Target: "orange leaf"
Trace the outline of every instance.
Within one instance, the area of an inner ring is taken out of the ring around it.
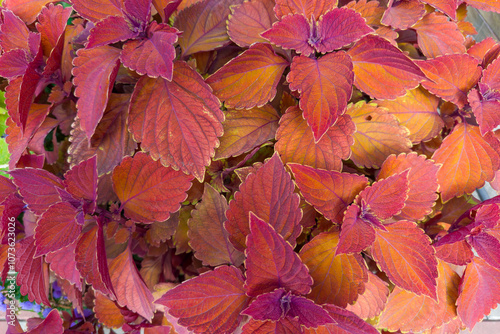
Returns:
[[[285,16],[292,14],[302,14],[308,19],[312,18],[317,19],[328,11],[332,9],[337,6],[338,0],[276,0],[276,5],[274,9],[276,13],[276,16],[280,19]]]
[[[234,198],[229,204],[229,209],[226,213],[228,220],[225,224],[225,227],[229,233],[229,239],[236,249],[243,251],[246,246],[246,237],[250,233],[248,216],[250,211],[268,223],[275,228],[276,232],[283,236],[289,243],[295,246],[295,241],[302,229],[300,222],[302,215],[299,205],[301,200],[298,195],[294,193],[295,186],[277,153],[275,153],[266,163],[255,172],[250,174],[241,185],[239,191],[235,193]]]
[[[392,99],[405,94],[406,90],[415,88],[425,77],[424,73],[416,66],[410,58],[384,38],[372,35],[367,35],[355,44],[348,52],[352,60],[354,67],[355,79],[354,84],[361,90],[374,98],[381,99]]]
[[[381,108],[372,103],[366,104],[363,100],[357,103],[349,105],[346,113],[351,116],[356,126],[356,131],[354,134],[354,143],[351,147],[352,153],[351,160],[358,165],[367,167],[368,168],[381,166],[382,164],[389,155],[410,152],[411,142],[408,137],[409,133],[407,128],[400,126],[395,116],[389,114],[385,108]]]
[[[183,32],[179,37],[178,42],[182,49],[182,55],[187,56],[202,51],[210,51],[229,43],[230,42],[226,27],[226,23],[230,10],[230,5],[235,5],[241,3],[241,0],[206,0],[197,3],[180,11],[175,20],[174,27]]]
[[[404,332],[419,332],[427,330],[433,327],[438,327],[452,320],[457,315],[455,303],[458,296],[458,287],[460,278],[447,263],[439,262],[438,268],[439,276],[437,283],[438,298],[438,302],[427,296],[423,295],[419,296],[396,286],[390,295],[385,309],[380,316],[378,327],[388,329],[392,331],[400,330]]]
[[[423,54],[428,58],[435,58],[442,55],[451,54],[463,54],[466,50],[464,43],[465,43],[465,38],[459,30],[455,21],[448,21],[448,18],[444,15],[436,12],[432,12],[423,17],[420,21],[411,27],[417,31],[418,45]]]
[[[34,22],[42,9],[44,7],[49,3],[57,1],[55,0],[3,0],[3,7],[10,10],[19,17],[28,25]]]
[[[451,19],[455,20],[456,18],[457,2],[456,0],[423,0],[421,1],[439,10],[448,15]]]
[[[153,318],[154,310],[153,302],[154,298],[148,287],[147,287],[138,271],[129,248],[128,246],[124,251],[110,262],[109,269],[112,283],[117,299],[117,303],[123,307],[126,307],[130,310],[137,313],[149,321]]]
[[[474,257],[473,261],[467,265],[460,284],[459,296],[456,303],[458,313],[463,322],[471,332],[477,322],[481,321],[500,301],[500,270],[491,266],[484,260],[478,257]]]
[[[435,162],[442,165],[437,175],[442,199],[445,202],[456,196],[460,196],[472,193],[475,189],[483,186],[486,181],[491,181],[494,177],[494,172],[500,168],[500,157],[496,150],[499,144],[497,139],[490,133],[483,138],[478,127],[463,123],[459,123],[453,130],[444,140],[440,148],[437,149],[432,157]]]
[[[367,24],[371,26],[380,25],[382,17],[386,9],[377,1],[358,0],[360,1],[351,1],[344,7],[352,9],[359,13],[365,19]]]
[[[287,77],[291,90],[297,90],[300,94],[300,106],[304,113],[304,117],[311,128],[314,136],[315,142],[319,142],[322,137],[344,112],[348,101],[351,96],[353,79],[352,64],[350,59],[345,52],[340,51],[328,54],[318,59],[314,59],[303,56],[295,57],[292,62],[290,72]]]
[[[441,130],[444,124],[437,110],[439,102],[438,98],[431,94],[421,87],[408,91],[406,95],[399,97],[394,100],[382,100],[374,101],[381,107],[387,108],[388,112],[396,117],[399,121],[401,126],[407,127],[410,132],[409,138],[414,145],[422,141],[427,141],[435,137]]]
[[[276,88],[285,68],[288,66],[288,62],[280,56],[276,55],[270,45],[258,43],[252,46],[247,50],[227,63],[215,73],[205,80],[212,88],[216,96],[224,102],[226,107],[239,109],[244,108],[252,108],[258,106],[262,106],[272,99],[276,94]]]
[[[269,140],[274,139],[276,131],[278,127],[279,116],[275,109],[271,105],[267,104],[262,107],[245,110],[229,110],[225,112],[226,119],[223,123],[224,128],[224,132],[223,136],[219,138],[220,142],[220,146],[216,150],[214,160],[226,158],[233,156],[237,156],[247,152]]]
[[[240,5],[230,7],[232,13],[229,17],[227,25],[228,35],[233,42],[242,47],[246,47],[255,43],[266,42],[268,41],[259,35],[273,26],[272,25],[277,20],[273,10],[274,4],[274,0],[253,0],[251,1],[247,1]]]
[[[114,302],[104,295],[99,292],[95,292],[94,310],[96,318],[103,324],[108,327],[113,328],[120,328],[126,323],[125,319],[120,310],[118,306]]]
[[[478,60],[466,54],[459,54],[455,55],[446,55],[424,61],[416,61],[426,75],[431,81],[424,81],[422,84],[427,90],[443,99],[455,103],[460,109],[467,103],[467,93],[478,81],[481,75],[481,69]]]
[[[489,88],[493,90],[500,90],[500,82],[498,78],[500,74],[500,58],[496,58],[492,63],[488,65],[484,71],[483,76],[481,79],[481,83],[487,84]]]
[[[430,244],[430,238],[415,223],[407,221],[400,221],[389,225],[385,225],[387,232],[376,228],[376,238],[372,248],[372,255],[381,268],[395,285],[419,295],[427,295],[437,301],[436,279],[438,275],[437,262],[434,249]]]
[[[425,7],[420,1],[416,0],[410,0],[398,1],[390,0],[388,4],[388,8],[385,12],[382,18],[381,23],[396,29],[405,30],[414,25],[425,13]]]
[[[351,153],[350,147],[354,141],[352,136],[355,130],[354,124],[349,115],[344,115],[340,116],[335,125],[329,128],[319,142],[315,142],[311,128],[307,124],[303,117],[300,109],[297,106],[288,108],[285,114],[280,118],[280,125],[276,134],[277,143],[275,145],[275,150],[279,153],[285,164],[292,162],[311,166],[315,168],[340,171],[342,168],[342,160],[348,159]]]
[[[116,167],[113,172],[113,187],[121,203],[121,207],[125,209],[125,215],[130,218],[143,223],[166,220],[172,212],[176,212],[180,207],[180,203],[184,201],[187,197],[186,191],[191,187],[192,176],[187,176],[181,172],[161,165],[159,161],[152,160],[150,156],[142,152],[138,152],[134,157],[126,157],[119,166]]]
[[[358,295],[363,293],[365,289],[365,284],[368,280],[367,269],[363,259],[360,254],[342,254],[335,257],[335,253],[339,239],[338,232],[320,233],[303,247],[300,252],[300,256],[305,265],[309,268],[310,273],[314,281],[311,293],[307,296],[312,299],[318,304],[331,303],[343,307],[354,303],[358,297]]]
[[[210,160],[218,143],[217,137],[222,135],[223,129],[221,122],[224,118],[218,99],[213,95],[209,86],[205,84],[202,77],[185,62],[177,61],[174,65],[174,74],[171,82],[161,78],[156,79],[145,76],[141,77],[135,87],[130,103],[128,125],[136,141],[141,141],[141,148],[149,152],[155,160],[160,159],[163,165],[172,167],[193,175],[200,181],[204,180],[205,166],[210,165]]]
[[[355,304],[353,305],[348,305],[346,309],[354,313],[364,319],[373,318],[379,315],[384,310],[389,293],[388,284],[373,273],[368,272],[368,280],[365,284],[365,292],[359,296]]]
[[[500,3],[496,0],[467,0],[466,3],[471,6],[484,11],[489,11],[493,12],[500,13]]]
[[[408,196],[400,214],[395,218],[399,220],[410,220],[417,221],[422,219],[428,214],[432,212],[432,208],[438,197],[436,193],[438,189],[437,174],[439,167],[430,160],[428,160],[423,156],[413,152],[409,154],[402,154],[397,157],[393,155],[389,156],[383,164],[377,179],[384,179],[410,168],[408,176],[409,185]]]
[[[243,263],[244,255],[233,247],[228,239],[228,233],[224,227],[224,223],[227,219],[225,213],[228,207],[226,199],[222,196],[209,184],[205,183],[203,195],[200,203],[196,204],[196,209],[191,212],[192,218],[188,220],[189,229],[188,234],[190,246],[195,250],[194,254],[196,258],[202,261],[204,265],[215,266],[227,263],[231,263],[238,266]]]
[[[366,177],[354,174],[335,172],[337,171],[327,171],[292,163],[288,165],[294,174],[295,180],[302,194],[308,203],[314,206],[315,209],[321,213],[327,218],[335,222],[340,223],[347,207],[354,199],[358,193],[368,185],[368,181]]]

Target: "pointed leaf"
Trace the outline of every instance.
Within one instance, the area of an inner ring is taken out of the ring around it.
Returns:
[[[304,113],[304,117],[311,128],[314,136],[315,142],[319,142],[320,139],[344,112],[352,93],[353,74],[351,61],[345,52],[337,52],[328,54],[318,59],[313,59],[302,56],[294,58],[287,80],[290,84],[290,89],[299,91],[301,97],[300,102],[300,106]]]
[[[490,89],[496,90],[500,90],[500,83],[498,79],[498,77],[500,73],[500,62],[497,57],[491,64],[487,66],[483,73],[483,77],[481,79],[481,83],[483,83],[487,85]]]
[[[488,132],[494,130],[500,123],[500,115],[498,112],[500,109],[500,99],[490,99],[486,98],[476,89],[471,89],[468,94],[468,101],[479,125],[480,131],[483,136]],[[479,85],[481,86],[481,82]]]
[[[49,290],[49,276],[48,265],[44,262],[43,257],[34,258],[36,250],[34,236],[30,236],[23,239],[16,244],[15,261],[15,270],[17,273],[16,282],[20,289],[20,294],[24,296],[28,294],[28,299],[32,302],[34,301],[38,304],[51,305],[48,298]]]
[[[37,224],[35,231],[35,242],[37,250],[34,256],[38,256],[53,252],[71,244],[78,238],[82,229],[81,225],[77,224],[76,217],[78,213],[76,209],[72,205],[67,202],[61,202],[50,206],[46,212],[45,211]]]
[[[289,175],[286,171],[277,153],[276,154],[254,173],[250,174],[241,185],[239,191],[235,193],[234,198],[229,204],[229,209],[226,213],[228,220],[225,224],[225,227],[229,233],[229,239],[236,249],[243,251],[246,246],[246,237],[250,232],[248,217],[250,211],[268,223],[294,247],[295,241],[302,229],[300,222],[302,215],[299,205],[301,200],[298,195],[294,193],[294,184]]]
[[[117,296],[117,302],[120,306],[125,307],[132,311],[137,313],[149,321],[153,318],[154,309],[153,302],[153,296],[141,277],[138,271],[129,248],[128,246],[124,251],[110,262],[109,269],[112,284]]]
[[[151,24],[148,30],[148,38],[146,39],[128,41],[124,46],[120,58],[124,66],[133,70],[140,74],[144,74],[154,78],[161,76],[167,80],[172,80],[173,72],[173,61],[176,55],[174,45],[177,41],[178,37],[178,31],[165,24],[156,24],[156,22]]]
[[[318,32],[320,39],[318,43],[313,43],[318,52],[324,53],[339,49],[356,41],[365,35],[374,31],[366,23],[363,17],[354,10],[346,8],[335,8],[321,17],[318,24]]]
[[[351,312],[347,310],[331,304],[327,304],[322,307],[328,312],[330,316],[336,323],[318,327],[317,330],[306,329],[303,334],[347,334],[351,333],[362,334],[375,334],[379,333],[376,329]]]
[[[130,95],[126,94],[111,94],[104,114],[96,129],[91,141],[91,146],[89,147],[87,138],[84,131],[80,129],[80,121],[77,117],[74,123],[70,138],[71,143],[68,149],[69,155],[68,160],[73,167],[97,154],[97,165],[98,175],[102,175],[110,172],[122,161],[123,157],[132,155],[135,151],[137,145],[133,139],[127,128],[127,123]]]
[[[67,22],[72,12],[72,8],[65,8],[60,5],[49,4],[49,6],[43,8],[38,16],[36,26],[41,35],[41,43],[43,50],[45,56],[50,56],[50,53],[56,46],[60,37],[64,32]]]
[[[93,213],[97,196],[97,182],[98,178],[97,171],[97,157],[94,156],[74,166],[64,174],[65,181],[64,179],[65,188],[72,196],[79,200],[82,199],[91,202],[91,208],[89,213]]]
[[[233,156],[237,156],[250,151],[254,148],[261,145],[269,140],[274,139],[276,131],[278,127],[279,116],[275,109],[271,105],[267,104],[262,107],[243,110],[227,110],[225,114],[226,118],[223,124],[224,128],[224,132],[223,136],[219,138],[220,142],[220,146],[216,150],[214,159],[218,159],[227,158]]]
[[[78,115],[81,123],[81,127],[85,132],[89,140],[93,135],[106,107],[119,67],[119,60],[120,50],[116,48],[108,46],[102,46],[92,49],[81,49],[77,51],[77,57],[73,60],[74,68],[73,72],[74,78],[73,82],[76,87],[75,94],[79,98],[77,103]]]
[[[135,38],[139,35],[139,31],[132,30],[130,21],[121,16],[110,16],[96,23],[95,27],[91,29],[86,47],[88,49],[100,46],[102,46]]]
[[[94,289],[113,298],[113,289],[109,273],[106,255],[104,248],[104,238],[102,230],[98,225],[94,225],[94,226],[82,232],[76,244],[75,255],[76,266],[80,273],[87,283],[92,285]]]
[[[459,287],[459,296],[456,303],[458,314],[463,322],[471,332],[477,322],[481,321],[491,310],[496,307],[499,302],[500,286],[500,270],[491,266],[484,260],[475,256],[473,261],[467,265]]]
[[[335,256],[335,252],[338,244],[339,236],[337,232],[331,232],[327,233],[322,233],[315,237],[301,249],[300,256],[303,262],[309,269],[314,282],[311,293],[307,296],[318,304],[331,303],[339,306],[344,307],[355,302],[359,294],[363,293],[365,289],[365,283],[368,279],[366,265],[360,254],[343,254]]]
[[[409,139],[415,144],[423,141],[427,141],[435,137],[441,130],[444,124],[437,110],[439,102],[438,98],[431,94],[421,87],[408,91],[406,95],[399,97],[394,100],[377,100],[376,104],[387,109],[389,113],[395,116],[399,121],[400,125],[409,129]]]
[[[422,2],[426,3],[431,6],[439,10],[448,15],[451,19],[455,20],[456,18],[457,0],[422,0]]]
[[[171,168],[162,166],[160,162],[152,160],[150,156],[142,152],[138,152],[134,157],[128,157],[124,158],[121,164],[114,169],[113,174],[113,187],[121,203],[121,207],[125,209],[125,214],[130,218],[143,223],[166,220],[172,212],[176,212],[180,207],[180,203],[184,201],[187,197],[186,191],[191,187],[191,183],[192,177],[186,175],[179,171],[175,171]]]
[[[358,88],[374,98],[381,99],[393,99],[405,94],[406,90],[415,88],[425,77],[424,73],[401,51],[384,38],[372,35],[366,35],[347,52],[352,59],[355,74],[354,83]]]
[[[10,175],[14,178],[13,182],[18,188],[20,193],[23,198],[24,202],[28,204],[29,209],[39,216],[47,210],[49,206],[60,201],[61,199],[58,189],[62,190],[64,188],[62,180],[58,178],[53,174],[43,169],[23,168],[25,169],[17,169],[10,172]]]
[[[418,61],[417,63],[426,75],[432,81],[425,81],[422,83],[423,87],[444,100],[452,102],[461,108],[467,103],[467,93],[478,81],[481,75],[481,69],[478,65],[478,60],[466,54],[460,54],[458,55],[449,55],[441,56],[437,58],[424,61]]]
[[[497,1],[493,0],[467,0],[467,4],[478,9],[485,11],[489,11],[497,13],[500,13],[500,5]]]
[[[226,21],[230,12],[230,5],[239,4],[243,1],[237,0],[204,0],[182,10],[178,14],[175,19],[174,26],[183,33],[179,38],[179,44],[182,49],[182,55],[187,56],[202,51],[210,51],[226,44],[230,42],[226,27]]]
[[[104,295],[96,291],[95,296],[95,302],[94,311],[95,315],[99,322],[108,327],[113,328],[121,328],[126,322],[124,317],[121,312],[120,308],[116,304],[116,303],[108,298]]]
[[[498,144],[498,140],[492,136],[481,137],[479,128],[475,126],[459,123],[454,129],[445,139],[440,147],[435,152],[432,158],[437,163],[443,164],[437,174],[442,200],[445,202],[456,196],[461,196],[467,193],[470,194],[477,188],[482,187],[486,181],[491,181],[494,176],[494,172],[500,168],[500,158],[495,149]]]
[[[82,290],[82,281],[78,269],[76,268],[75,253],[77,243],[76,241],[71,244],[57,251],[47,254],[45,258],[46,262],[50,264],[50,268],[57,276],[69,281],[70,283],[75,285],[78,290]]]
[[[296,107],[289,107],[286,112],[281,118],[279,127],[276,136],[277,142],[274,149],[279,153],[285,164],[293,162],[314,167],[314,168],[340,171],[342,168],[342,160],[348,159],[351,153],[350,147],[354,142],[352,135],[355,130],[354,124],[349,115],[341,115],[333,127],[332,125],[318,143],[315,143],[312,131],[303,117],[300,108]]]
[[[354,161],[357,165],[369,168],[380,167],[387,157],[392,154],[409,153],[411,146],[408,129],[400,125],[395,116],[390,114],[385,108],[381,108],[372,103],[366,104],[363,100],[357,103],[349,105],[346,113],[351,116],[356,126],[356,131],[354,134],[354,143],[351,147],[352,153],[350,159]]]
[[[21,49],[25,51],[29,51],[30,50],[28,42],[30,34],[29,30],[24,22],[10,10],[3,10],[1,16],[2,14],[2,19],[0,27],[0,45],[3,52],[6,52],[17,49]]]
[[[419,1],[415,0],[409,0],[397,1],[391,0],[388,5],[388,8],[385,12],[382,18],[381,23],[396,29],[405,30],[414,25],[425,13],[425,9],[424,4]]]
[[[368,185],[368,181],[365,177],[354,174],[335,172],[337,171],[326,171],[296,164],[288,164],[294,175],[296,183],[307,202],[314,206],[315,209],[321,213],[327,218],[335,222],[340,223],[347,207],[354,199],[358,193]]]
[[[472,235],[467,238],[467,240],[477,253],[477,255],[483,259],[491,266],[497,269],[500,269],[500,251],[499,253],[500,245],[500,241],[495,237],[483,232],[476,235]]]
[[[242,47],[246,47],[256,43],[267,42],[260,34],[269,29],[277,19],[273,10],[274,4],[274,0],[251,0],[236,6],[231,6],[231,10],[232,14],[229,17],[227,24],[228,35],[233,42]]]
[[[301,261],[300,257],[294,251],[291,245],[284,240],[282,236],[275,232],[272,226],[262,220],[250,212],[249,216],[250,222],[250,233],[247,238],[246,243],[246,281],[245,285],[247,293],[251,298],[278,288],[283,288],[296,294],[304,295],[310,292],[313,282],[308,270]]]
[[[188,220],[189,232],[188,230],[189,243],[195,252],[193,256],[202,261],[204,265],[215,266],[228,263],[240,266],[244,259],[244,254],[236,250],[229,241],[227,232],[224,227],[224,223],[227,219],[225,213],[228,208],[227,200],[222,196],[209,184],[205,183],[203,195],[201,201],[191,213],[192,218]]]
[[[191,174],[201,181],[204,179],[205,169],[214,153],[214,149],[218,144],[217,137],[222,135],[223,128],[221,123],[225,117],[219,108],[220,103],[212,93],[209,86],[204,83],[202,77],[185,63],[179,61],[174,63],[174,75],[171,83],[163,78],[155,79],[143,76],[136,85],[131,99],[128,122],[130,131],[136,140],[141,142],[141,147],[150,153],[155,160],[160,159],[161,163],[166,166],[170,165],[175,169]]]
[[[74,10],[78,12],[81,16],[95,23],[108,17],[109,16],[121,16],[122,14],[120,6],[116,6],[122,1],[111,0],[113,1],[105,0],[95,0],[91,1],[83,0],[71,0]]]
[[[425,295],[437,300],[436,284],[436,279],[438,275],[437,264],[434,248],[430,244],[430,240],[423,230],[417,227],[415,223],[407,221],[401,221],[386,226],[387,231],[376,229],[376,239],[372,247],[372,254],[374,259],[395,285],[414,293],[418,295]]]
[[[280,56],[276,55],[270,45],[260,43],[252,46],[241,54],[227,63],[215,73],[208,78],[206,82],[211,86],[216,96],[221,100],[225,102],[225,106],[229,108],[245,109],[261,106],[273,99],[276,94],[276,88],[285,68],[288,66],[288,62]]]
[[[221,266],[216,269],[184,282],[180,285],[169,291],[154,303],[164,305],[169,308],[168,312],[173,316],[179,318],[179,324],[180,324],[197,333],[211,332],[230,333],[237,328],[243,318],[240,312],[247,307],[249,299],[245,294],[243,286],[244,278],[239,269],[231,266]]]
[[[49,332],[52,334],[62,334],[66,331],[63,326],[63,320],[60,315],[58,309],[52,309],[48,314],[36,327],[29,329],[28,334],[44,334]]]
[[[354,313],[361,318],[365,319],[377,317],[385,308],[389,293],[388,284],[373,273],[368,272],[368,282],[365,283],[365,289],[364,293],[360,295],[354,305],[348,305],[346,309]]]
[[[338,5],[336,0],[276,0],[276,5],[274,9],[277,16],[280,19],[290,14],[301,14],[308,19],[312,17],[317,20],[321,16]]]
[[[283,17],[280,21],[274,23],[270,29],[260,35],[272,43],[284,49],[292,49],[306,57],[315,52],[314,46],[311,42],[314,37],[311,32],[315,28],[314,23],[310,23],[302,14],[296,14]]]
[[[409,154],[402,154],[397,157],[393,155],[389,156],[383,164],[377,179],[384,179],[392,175],[400,173],[409,168],[408,179],[409,183],[408,196],[400,214],[398,215],[398,219],[403,219],[417,221],[422,219],[428,214],[432,212],[432,208],[438,197],[436,193],[438,189],[437,174],[439,167],[429,160],[424,157],[413,152]]]
[[[436,12],[432,12],[423,17],[420,21],[411,27],[417,31],[418,45],[423,54],[428,58],[435,58],[439,56],[450,54],[463,54],[466,50],[464,43],[465,43],[465,38],[458,28],[457,23],[452,21],[448,21],[448,18],[444,15]]]
[[[290,309],[288,313],[288,318],[296,318],[304,327],[309,328],[315,328],[319,326],[332,323],[336,323],[325,309],[321,306],[315,303],[311,300],[301,296],[293,296],[292,294]]]
[[[373,244],[375,240],[375,232],[373,224],[368,220],[363,219],[361,215],[361,209],[357,204],[353,204],[345,211],[340,233],[339,242],[336,251],[336,255],[343,254],[358,253]]]

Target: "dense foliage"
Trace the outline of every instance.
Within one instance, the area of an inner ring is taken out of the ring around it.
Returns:
[[[43,307],[43,318],[30,319],[27,333],[102,333],[103,327],[121,328],[128,333],[319,333],[458,333],[462,327],[472,329],[500,300],[500,196],[481,203],[469,194],[489,182],[498,189],[500,171],[500,91],[500,44],[489,38],[476,43],[471,36],[477,32],[466,19],[467,5],[500,13],[500,4],[494,0],[401,0],[378,1],[310,0],[74,0],[67,2],[44,0],[4,0],[0,13],[0,74],[4,79],[7,118],[6,139],[10,156],[8,177],[0,176],[0,268],[4,283],[15,268],[20,296]],[[8,333],[25,333],[14,320]]]

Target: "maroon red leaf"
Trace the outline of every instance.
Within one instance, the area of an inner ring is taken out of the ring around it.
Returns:
[[[240,191],[236,192],[234,199],[229,204],[229,209],[226,213],[228,220],[224,225],[229,233],[229,239],[236,249],[243,251],[246,246],[246,237],[250,232],[248,217],[250,211],[268,223],[294,247],[297,236],[300,234],[302,228],[300,224],[302,213],[299,206],[300,202],[299,196],[294,193],[294,184],[285,169],[278,154],[276,154],[254,173],[250,174],[245,180],[240,187]]]
[[[301,97],[300,102],[300,107],[304,112],[304,116],[312,130],[316,142],[319,142],[320,139],[344,112],[352,93],[352,85],[354,78],[352,63],[349,56],[343,52],[337,52],[328,54],[318,59],[314,59],[302,56],[295,57],[292,63],[290,72],[287,77],[287,81],[290,82],[290,89],[299,91]]]
[[[434,245],[436,252],[436,257],[441,259],[449,263],[457,265],[467,265],[467,263],[471,262],[474,256],[472,249],[468,242],[464,238],[462,240],[447,244],[443,244],[438,246]]]
[[[21,240],[16,246],[16,253],[15,270],[18,274],[16,280],[18,286],[20,286],[20,292],[23,296],[28,295],[28,299],[33,302],[34,301],[38,304],[51,305],[48,298],[49,290],[49,277],[48,264],[45,263],[42,257],[34,258],[36,249],[35,244],[35,240],[32,235]]]
[[[86,48],[89,49],[131,39],[135,38],[139,35],[139,31],[135,31],[131,29],[131,23],[126,18],[119,16],[110,16],[97,22],[94,28],[90,31]]]
[[[206,332],[221,333],[230,333],[237,328],[243,318],[241,311],[247,307],[249,300],[245,293],[243,286],[244,278],[239,269],[231,266],[221,266],[216,269],[184,282],[180,285],[169,291],[154,303],[163,305],[167,307],[170,314],[175,317],[179,318],[179,324],[186,327],[190,330],[200,333]]]
[[[106,18],[109,16],[122,16],[121,7],[121,3],[119,6],[117,1],[99,0],[95,0],[91,2],[84,0],[71,0],[72,3],[75,11],[76,11],[83,17],[88,19],[93,22],[97,22]]]
[[[125,210],[126,216],[139,222],[148,223],[167,220],[171,212],[176,212],[180,207],[180,203],[184,201],[187,197],[186,191],[191,187],[191,183],[192,177],[184,174],[171,168],[162,166],[160,162],[152,160],[148,154],[139,151],[134,157],[128,157],[124,158],[121,164],[114,169],[113,174],[113,187],[121,203],[121,208]]]
[[[48,253],[45,258],[46,262],[50,264],[50,268],[57,276],[67,280],[72,284],[74,284],[77,289],[80,290],[82,289],[82,282],[79,271],[76,266],[75,256],[75,252],[77,241],[73,242],[73,243],[54,252]]]
[[[246,281],[245,285],[247,293],[251,298],[274,290],[278,288],[283,288],[296,294],[304,295],[310,292],[313,281],[309,274],[307,267],[305,267],[297,253],[295,253],[291,245],[285,241],[283,237],[276,232],[273,227],[259,218],[250,211],[249,216],[250,234],[247,236],[245,253],[247,258],[245,263],[246,269]]]
[[[135,264],[129,246],[124,251],[110,262],[109,269],[112,285],[116,294],[117,302],[120,306],[125,307],[132,311],[137,313],[149,321],[152,319],[154,311],[153,301],[154,299],[152,294],[144,282]]]
[[[57,178],[54,174],[42,169],[25,168],[11,171],[10,174],[14,179],[14,183],[18,188],[21,195],[25,203],[27,203],[31,211],[38,215],[42,214],[54,203],[61,201],[60,193],[57,189],[64,190],[62,179]]]
[[[98,178],[97,171],[97,157],[94,156],[74,166],[68,171],[64,175],[65,180],[64,181],[65,188],[74,198],[79,200],[82,199],[87,201],[91,204],[89,213],[93,213],[95,206],[95,202],[97,198],[97,182]]]
[[[41,33],[41,43],[44,55],[49,57],[51,52],[56,46],[59,39],[64,32],[68,19],[72,13],[72,8],[65,8],[60,5],[49,4],[48,6],[43,8],[37,18],[36,28]]]
[[[221,136],[223,128],[221,123],[224,118],[218,99],[213,95],[209,86],[205,84],[202,77],[184,62],[174,62],[174,74],[171,82],[161,78],[155,79],[143,76],[137,83],[131,100],[128,123],[130,131],[136,140],[141,142],[142,148],[150,153],[155,160],[160,159],[161,163],[166,166],[170,165],[175,169],[194,175],[200,181],[204,180],[205,166],[210,165],[210,159],[214,154],[214,149],[218,144],[217,137]]]
[[[242,330],[242,334],[292,334],[297,333],[303,330],[297,320],[292,320],[288,318],[282,318],[277,321],[259,321],[251,319],[243,326]]]
[[[63,320],[60,315],[58,309],[52,309],[49,313],[40,323],[33,328],[30,328],[26,334],[43,334],[47,333],[56,334],[62,334],[66,331],[63,326]]]
[[[496,268],[496,269],[500,269],[500,241],[496,238],[487,233],[483,232],[476,235],[473,234],[466,239],[469,243],[474,249],[481,258],[485,260],[488,264]]]
[[[315,51],[314,47],[309,43],[312,38],[310,31],[316,28],[314,23],[310,23],[302,14],[296,14],[283,17],[281,21],[275,22],[271,28],[260,35],[272,43],[285,49],[292,49],[306,57]]]
[[[73,72],[74,78],[73,82],[76,87],[75,94],[79,98],[77,103],[78,113],[81,128],[86,134],[89,141],[94,133],[97,126],[102,117],[108,101],[119,67],[120,50],[116,48],[108,46],[102,46],[92,49],[81,49],[77,51],[77,57],[73,60],[74,68]]]
[[[47,211],[44,212],[41,218],[38,222],[35,231],[35,244],[37,249],[35,255],[37,257],[60,249],[73,243],[78,237],[82,229],[82,225],[78,224],[76,217],[78,213],[76,209],[68,202],[59,202],[49,207]]]

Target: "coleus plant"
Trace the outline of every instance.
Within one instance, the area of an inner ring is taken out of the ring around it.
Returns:
[[[14,321],[8,333],[96,333],[106,327],[121,328],[128,333],[400,333],[457,333],[465,327],[472,329],[500,300],[500,196],[481,203],[469,194],[487,182],[500,191],[500,86],[500,45],[491,38],[474,42],[475,28],[465,20],[468,6],[500,13],[497,0],[392,0],[388,1],[282,0],[195,0],[51,1],[4,0],[0,13],[0,74],[5,80],[10,177],[0,177],[0,266],[3,281],[9,273],[9,256],[15,248],[17,279],[21,294],[41,305],[57,307],[60,302],[51,291],[55,279],[74,309],[92,313],[80,322],[74,312],[52,310],[45,319],[30,319],[26,332]],[[15,247],[9,237],[12,216],[15,220]]]

